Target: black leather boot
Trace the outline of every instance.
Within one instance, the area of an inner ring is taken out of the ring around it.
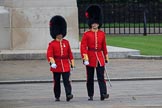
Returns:
[[[90,96],[88,100],[91,101],[93,101],[93,96]]]
[[[109,94],[102,94],[100,100],[101,98],[101,102],[102,101],[107,98],[109,98]]]
[[[60,99],[58,98],[56,98],[55,101],[60,101]]]
[[[71,94],[69,95],[67,95],[66,100],[66,101],[70,101],[73,97],[73,95]]]

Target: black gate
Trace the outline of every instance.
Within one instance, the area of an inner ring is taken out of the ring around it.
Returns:
[[[78,5],[79,21],[79,31],[81,35],[86,29],[87,31],[88,27],[89,26],[87,26],[84,13],[87,6],[91,4],[98,4],[102,7],[104,15],[102,28],[101,29],[105,31],[108,34],[145,34],[143,35],[150,34],[162,34],[162,0],[77,0]]]

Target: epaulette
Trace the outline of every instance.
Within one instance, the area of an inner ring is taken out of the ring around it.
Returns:
[[[90,29],[89,29],[84,32],[85,33],[86,33],[90,31]]]

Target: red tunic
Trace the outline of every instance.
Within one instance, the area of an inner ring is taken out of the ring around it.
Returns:
[[[49,57],[53,57],[57,66],[56,69],[55,69],[51,67],[50,70],[53,72],[70,72],[70,62],[73,58],[73,56],[70,46],[69,42],[65,39],[63,39],[60,41],[54,40],[50,42],[47,50],[47,58],[48,62],[50,62]]]
[[[86,32],[83,35],[81,42],[80,51],[81,49],[81,53],[82,59],[83,57],[84,59],[83,54],[87,54],[89,59],[89,64],[88,66],[94,67],[98,67],[97,66],[98,61],[100,64],[100,66],[104,66],[105,64],[105,58],[108,53],[106,45],[105,33],[103,31],[99,30],[96,32],[94,32],[90,30]]]

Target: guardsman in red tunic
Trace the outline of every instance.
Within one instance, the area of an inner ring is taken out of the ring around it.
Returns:
[[[66,34],[67,26],[65,19],[61,16],[57,15],[53,17],[52,18],[50,21],[50,33],[52,37],[54,40],[50,42],[47,51],[47,59],[50,64],[50,69],[52,73],[53,71],[54,87],[54,93],[56,100],[56,101],[60,101],[61,89],[60,82],[61,76],[62,76],[66,94],[66,101],[71,101],[69,100],[73,98],[72,92],[72,88],[69,80],[70,74],[70,67],[74,68],[74,60],[72,52],[68,40],[64,39],[62,38],[64,38]]]
[[[88,24],[90,29],[84,33],[82,38],[81,43],[80,49],[81,51],[81,55],[83,59],[83,64],[86,65],[87,77],[87,88],[89,99],[87,100],[93,100],[94,92],[94,69],[96,69],[98,82],[100,90],[100,99],[103,100],[109,97],[109,93],[108,95],[107,92],[106,82],[104,79],[105,66],[105,62],[108,62],[108,52],[106,46],[106,36],[104,32],[99,29],[101,27],[102,23],[102,11],[100,6],[96,5],[90,5],[87,9],[85,14],[88,21]]]

